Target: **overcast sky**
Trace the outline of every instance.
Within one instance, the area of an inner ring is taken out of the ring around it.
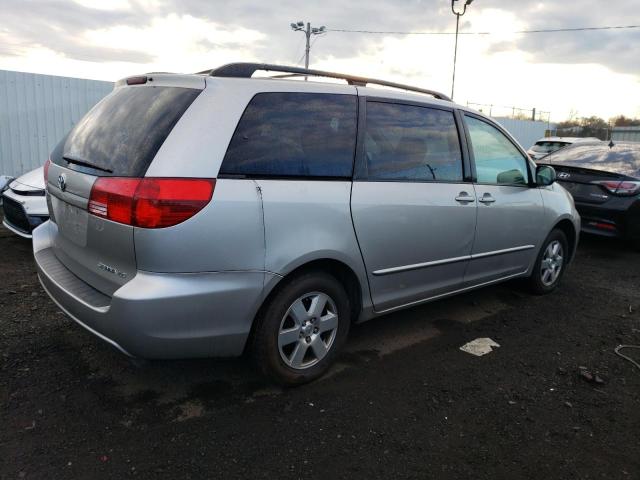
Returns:
[[[455,19],[450,10],[450,0],[370,0],[362,1],[328,0],[304,2],[289,0],[0,0],[0,69],[109,80],[147,71],[194,72],[234,61],[252,61],[303,65],[304,34],[291,31],[289,23],[300,20],[333,29],[427,32],[454,32]],[[471,102],[551,111],[552,120],[562,120],[572,113],[582,116],[598,115],[607,118],[619,114],[640,117],[640,29],[539,34],[513,34],[518,30],[640,24],[640,11],[637,0],[536,1],[532,0],[475,0],[461,21],[461,32],[494,32],[490,35],[466,35],[460,36],[455,100],[461,103]],[[450,35],[409,35],[330,32],[314,38],[310,67],[390,79],[450,93],[454,37]]]

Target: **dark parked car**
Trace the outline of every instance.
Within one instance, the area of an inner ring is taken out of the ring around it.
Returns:
[[[602,235],[629,239],[636,247],[640,249],[640,143],[599,142],[575,144],[552,153],[537,163],[552,165],[557,173],[557,180],[573,195],[577,209],[582,218],[582,231]]]

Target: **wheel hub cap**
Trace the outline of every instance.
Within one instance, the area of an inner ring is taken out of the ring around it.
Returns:
[[[313,324],[310,322],[305,322],[305,323],[301,328],[301,335],[305,337],[310,336],[313,332]]]

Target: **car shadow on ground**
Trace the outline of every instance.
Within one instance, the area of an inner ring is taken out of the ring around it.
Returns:
[[[207,411],[223,407],[230,402],[252,402],[261,397],[282,395],[288,392],[259,375],[249,355],[238,358],[153,361],[139,361],[129,359],[75,325],[71,325],[77,334],[66,337],[75,344],[69,351],[77,351],[87,377],[102,395],[116,396],[134,408],[136,404],[155,404],[158,408],[168,410],[177,421],[204,415]],[[313,383],[317,386],[323,382],[340,381],[340,376],[346,371],[353,370],[364,364],[379,361],[386,356],[421,343],[429,341],[462,325],[480,320],[525,301],[528,296],[514,283],[490,287],[386,315],[352,327],[346,346],[335,364],[324,377]]]

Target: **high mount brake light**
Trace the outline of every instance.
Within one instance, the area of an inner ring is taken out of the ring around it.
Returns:
[[[640,193],[640,181],[614,180],[616,181],[609,180],[605,181],[597,181],[591,182],[601,186],[606,189],[610,193],[615,195],[626,196],[632,196]]]
[[[91,191],[88,207],[88,213],[120,223],[145,228],[163,228],[178,224],[193,216],[208,204],[212,197],[215,186],[215,179],[173,178],[146,178],[100,177],[95,182]]]
[[[130,77],[126,79],[127,86],[128,85],[135,85],[146,84],[148,79],[147,76],[133,76],[135,77]]]

